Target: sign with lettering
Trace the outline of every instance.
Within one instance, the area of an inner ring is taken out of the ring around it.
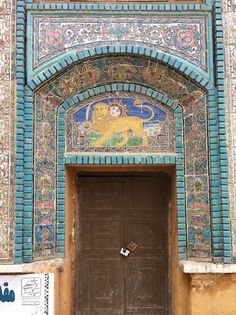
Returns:
[[[48,273],[46,274],[34,274],[12,275],[0,275],[0,314],[11,315],[15,314],[20,315],[54,315],[54,273]]]

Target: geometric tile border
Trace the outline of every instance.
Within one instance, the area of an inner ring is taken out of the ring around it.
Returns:
[[[17,11],[16,40],[16,61],[17,65],[15,70],[16,86],[16,109],[17,113],[16,118],[16,138],[19,137],[19,140],[16,140],[16,165],[23,165],[23,170],[16,172],[16,191],[20,191],[23,193],[21,197],[16,198],[15,203],[15,230],[16,234],[15,239],[15,263],[21,263],[25,248],[23,248],[24,244],[26,240],[23,234],[24,220],[24,190],[23,192],[24,187],[24,139],[25,123],[24,125],[25,102],[25,34],[24,30],[25,26],[25,18],[26,14],[25,9],[25,1],[17,1]]]
[[[228,180],[228,162],[227,158],[226,137],[225,111],[224,86],[224,61],[223,40],[222,9],[222,3],[220,0],[216,0],[214,4],[213,19],[214,17],[214,40],[215,62],[216,66],[215,68],[215,72],[217,95],[218,122],[219,138],[219,156],[220,170],[221,195],[222,202],[217,205],[221,210],[222,226],[222,234],[224,242],[224,262],[232,262],[231,250],[232,244],[231,226],[229,209]]]

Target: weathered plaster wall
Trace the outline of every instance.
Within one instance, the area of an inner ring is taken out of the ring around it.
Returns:
[[[236,280],[235,275],[231,275],[227,274],[226,275],[218,274],[192,274],[191,289],[191,315],[234,315],[236,311],[236,301],[235,297],[236,293]]]
[[[236,193],[235,195],[236,187],[236,123],[235,125],[236,117],[236,13],[235,6],[228,0],[223,0],[223,24],[224,38],[223,45],[224,43],[225,63],[225,97],[226,119],[227,136],[228,146],[229,172],[229,184],[230,206],[232,228],[233,242],[233,255],[235,260],[236,252]]]
[[[15,95],[14,68],[13,62],[15,39],[15,7],[14,0],[2,0],[0,3],[0,262],[7,263],[12,261],[13,257],[13,251],[14,235],[13,231],[14,211],[14,131],[14,118],[15,112],[14,107]],[[20,194],[22,192],[16,192]]]

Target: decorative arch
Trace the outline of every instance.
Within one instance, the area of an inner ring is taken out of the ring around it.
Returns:
[[[84,62],[90,58],[101,57],[101,56],[105,57],[111,55],[132,55],[151,59],[154,61],[158,61],[162,63],[171,67],[192,80],[205,89],[210,90],[214,88],[206,73],[202,71],[198,68],[175,56],[166,53],[160,52],[157,49],[145,48],[141,46],[123,45],[118,45],[102,46],[96,47],[95,44],[95,48],[91,48],[77,51],[78,52],[70,52],[65,56],[60,57],[58,61],[53,64],[49,66],[47,64],[41,69],[40,73],[34,76],[27,84],[33,91],[37,89],[51,79],[65,70],[79,62]]]
[[[77,93],[73,92],[71,96],[65,98],[63,103],[61,99],[56,106],[51,106],[56,99],[52,94],[45,98],[49,111],[54,108],[54,120],[57,116],[58,129],[53,136],[57,136],[57,180],[58,186],[52,187],[57,189],[57,215],[54,214],[56,225],[44,233],[50,235],[53,244],[51,248],[45,247],[41,248],[44,254],[37,255],[34,247],[34,257],[39,258],[58,255],[63,257],[64,253],[64,201],[65,197],[64,182],[64,172],[65,164],[162,164],[175,164],[177,177],[177,203],[178,223],[179,253],[180,259],[199,259],[212,260],[211,251],[210,210],[213,217],[219,213],[220,203],[215,201],[216,193],[220,202],[220,188],[221,183],[215,181],[215,176],[220,173],[219,157],[216,149],[219,145],[218,136],[218,130],[215,126],[217,119],[212,113],[216,110],[215,91],[210,82],[194,70],[170,56],[164,56],[158,52],[145,49],[137,52],[123,49],[122,56],[125,52],[129,56],[136,55],[149,56],[149,60],[158,60],[169,65],[180,73],[208,91],[207,97],[208,105],[208,113],[209,121],[208,125],[209,129],[209,160],[211,172],[207,175],[208,186],[210,179],[212,204],[210,208],[210,197],[207,201],[209,206],[207,211],[196,215],[186,212],[186,204],[188,201],[185,194],[186,188],[186,174],[184,162],[184,151],[185,149],[183,139],[183,111],[184,105],[179,99],[177,104],[173,98],[165,94],[161,93],[161,90],[147,83],[140,84],[131,82],[121,82],[109,83],[102,85],[97,82],[95,86],[83,89]],[[176,155],[165,155],[159,156],[155,155],[137,156],[135,157],[83,155],[64,155],[65,149],[65,113],[71,108],[82,102],[107,93],[114,93],[117,91],[121,93],[137,93],[154,99],[171,108],[175,113],[177,123],[176,126]],[[30,82],[26,91],[26,98],[28,101],[28,109],[32,108],[33,112],[37,115],[37,106],[33,106],[33,95],[31,89],[33,89],[36,96],[40,92],[45,97],[45,89],[53,81],[50,79],[63,76],[63,68],[72,69],[71,65],[83,64],[91,59],[89,51],[76,54],[73,62],[69,57],[70,62],[64,60],[60,66],[52,66]],[[202,248],[201,252],[201,241],[198,250],[202,253],[199,256],[190,254],[191,250],[191,245],[190,238],[199,240],[202,236],[197,225],[204,217],[207,223],[202,230],[205,236],[202,239],[206,240],[208,250]],[[223,257],[223,251],[219,249],[219,238],[214,238],[214,233],[222,229],[222,220],[213,220],[213,235],[212,239],[213,249],[213,257]],[[32,115],[28,117],[25,115],[26,121],[31,121],[31,126],[28,131],[28,135],[35,136],[32,126]],[[189,232],[187,240],[187,229],[191,220],[197,222],[193,227],[192,232]],[[100,57],[107,57],[112,54],[107,49],[104,54],[99,53]],[[30,163],[32,172],[38,171],[34,169],[35,159],[34,155],[34,163]],[[30,261],[33,252],[25,257],[25,261]],[[37,230],[39,235],[43,233],[43,226]],[[33,147],[29,147],[28,151],[33,156]],[[114,56],[119,57],[118,51],[113,51]],[[194,229],[199,235],[195,238]],[[36,213],[35,209],[31,208],[32,213]],[[198,100],[193,98],[189,103]],[[29,238],[28,246],[30,246],[31,238]],[[209,186],[204,188],[209,191]],[[78,60],[84,60],[81,64]],[[48,180],[45,176],[45,184]],[[36,184],[33,189],[37,189]],[[35,101],[37,105],[37,96]],[[43,84],[48,81],[47,85]],[[223,238],[221,241],[223,246]],[[36,234],[34,237],[36,241]]]

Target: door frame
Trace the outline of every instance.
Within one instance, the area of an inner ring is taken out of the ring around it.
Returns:
[[[66,165],[65,182],[66,195],[65,202],[65,251],[64,266],[55,277],[59,284],[59,287],[64,289],[55,291],[55,299],[61,302],[58,311],[58,315],[74,315],[75,295],[76,246],[75,237],[75,228],[79,219],[77,216],[78,206],[78,197],[77,178],[78,174],[99,173],[99,174],[113,172],[134,172],[138,173],[151,172],[162,172],[167,173],[170,178],[170,189],[171,191],[169,209],[170,216],[169,241],[169,266],[170,310],[170,314],[175,315],[179,314],[188,315],[190,308],[190,276],[183,273],[179,265],[178,246],[178,242],[176,196],[176,169],[174,165],[100,165]]]

